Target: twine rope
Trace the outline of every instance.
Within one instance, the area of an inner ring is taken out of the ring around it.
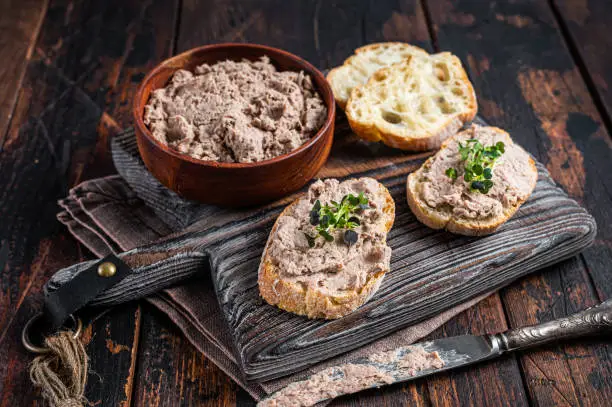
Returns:
[[[45,339],[45,344],[49,351],[36,357],[30,367],[30,377],[32,382],[40,388],[43,398],[53,407],[81,407],[88,402],[84,395],[88,369],[88,358],[82,343],[78,338],[74,338],[74,333],[70,331],[62,331]]]

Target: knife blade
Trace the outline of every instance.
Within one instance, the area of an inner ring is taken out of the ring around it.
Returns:
[[[612,332],[612,299],[581,312],[538,325],[509,330],[505,332],[480,336],[466,335],[439,339],[402,347],[356,359],[348,363],[323,369],[304,380],[292,383],[258,403],[258,407],[309,406],[343,395],[354,393],[363,390],[411,380],[495,358],[504,353],[528,348],[559,340],[588,336],[599,335]]]

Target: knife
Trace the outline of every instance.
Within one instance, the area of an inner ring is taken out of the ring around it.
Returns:
[[[271,406],[309,406],[344,395],[385,385],[408,381],[495,358],[505,353],[537,346],[552,342],[587,336],[603,335],[612,333],[612,298],[600,304],[572,315],[537,325],[514,329],[499,333],[480,336],[466,335],[435,340],[398,348],[355,360],[348,363],[327,368],[301,381],[292,383],[258,403],[258,407]]]

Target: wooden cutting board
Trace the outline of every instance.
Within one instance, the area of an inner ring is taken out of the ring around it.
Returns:
[[[376,144],[362,142],[352,135],[343,119],[339,117],[332,156],[319,176],[343,179],[364,176],[376,178],[389,189],[396,203],[396,220],[387,240],[392,249],[391,270],[385,278],[380,289],[370,301],[350,315],[338,320],[329,321],[313,320],[291,314],[269,305],[260,298],[257,285],[257,270],[265,243],[272,226],[282,207],[296,196],[246,215],[241,220],[233,220],[232,233],[222,232],[223,237],[207,239],[207,251],[211,257],[212,275],[221,308],[235,341],[234,345],[247,378],[261,381],[283,376],[378,339],[394,331],[426,319],[476,296],[504,286],[520,277],[574,255],[592,242],[596,232],[595,220],[555,184],[542,164],[537,164],[539,179],[534,193],[513,218],[493,235],[477,238],[464,237],[430,229],[418,222],[407,206],[405,192],[406,176],[418,167],[430,153],[411,155]]]

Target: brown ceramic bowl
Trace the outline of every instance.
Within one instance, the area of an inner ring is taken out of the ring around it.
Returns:
[[[308,62],[292,54],[278,49],[260,45],[244,44],[218,44],[196,48],[166,60],[154,68],[145,78],[137,91],[133,109],[136,136],[140,153],[148,170],[164,185],[186,198],[205,203],[234,207],[260,204],[280,198],[299,189],[312,179],[327,159],[332,144],[334,128],[335,104],[332,91],[323,74]],[[227,163],[199,160],[180,153],[156,141],[143,121],[144,108],[152,91],[165,86],[174,72],[179,69],[193,70],[202,63],[213,63],[224,60],[255,60],[266,54],[279,71],[303,71],[311,77],[328,110],[325,122],[320,130],[307,142],[294,151],[268,160],[255,163]]]

